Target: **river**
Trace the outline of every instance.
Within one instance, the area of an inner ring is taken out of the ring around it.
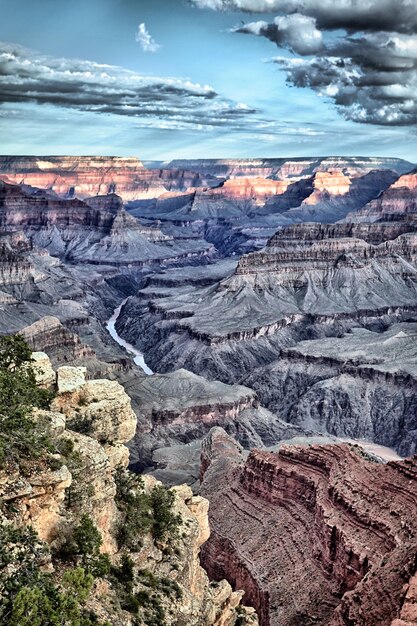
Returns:
[[[145,374],[150,375],[154,373],[147,365],[144,359],[144,355],[132,345],[119,336],[115,328],[116,322],[121,312],[122,308],[129,298],[127,298],[114,310],[113,314],[106,324],[107,329],[112,338],[130,354],[133,356],[133,362],[143,370]]]

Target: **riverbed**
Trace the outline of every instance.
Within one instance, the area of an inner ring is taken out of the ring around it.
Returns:
[[[143,353],[119,336],[115,327],[118,318],[125,303],[127,302],[128,298],[127,298],[114,310],[113,314],[106,324],[107,329],[112,338],[130,354],[133,358],[133,362],[143,370],[145,374],[150,375],[154,373],[146,364]]]

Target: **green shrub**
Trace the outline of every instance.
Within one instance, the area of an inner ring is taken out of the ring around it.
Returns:
[[[176,515],[173,511],[175,496],[171,490],[161,485],[154,487],[150,494],[145,494],[143,481],[140,476],[128,471],[120,469],[116,475],[116,481],[117,491],[116,500],[118,507],[124,514],[124,519],[119,528],[117,536],[119,547],[124,546],[131,550],[138,550],[142,545],[141,539],[147,532],[151,532],[155,540],[162,541],[174,538],[178,532],[178,528],[182,521],[180,515]]]
[[[169,489],[162,485],[158,485],[151,491],[151,501],[154,521],[153,522],[152,533],[154,538],[160,541],[166,540],[169,536],[173,537],[177,535],[179,527],[181,523],[181,516],[173,513],[173,506],[175,498],[174,493]]]
[[[124,514],[124,519],[120,525],[117,534],[117,538],[119,547],[126,546],[129,550],[136,551],[142,547],[142,537],[152,529],[153,522],[152,509],[150,498],[143,490],[143,482],[137,475],[123,470],[119,470],[116,475],[116,488],[117,486],[116,501],[118,507]]]
[[[4,468],[7,463],[15,463],[19,465],[24,473],[29,464],[47,456],[46,453],[51,450],[51,443],[45,431],[44,425],[37,425],[32,416],[33,408],[39,408],[44,409],[49,408],[52,397],[50,392],[37,386],[35,373],[31,363],[31,353],[30,349],[21,336],[16,335],[0,337],[0,467]]]
[[[134,580],[134,565],[132,560],[127,554],[123,554],[122,557],[120,567],[112,567],[112,573],[116,578],[118,582],[131,588]]]
[[[102,537],[89,515],[84,514],[81,519],[79,525],[73,530],[73,539],[75,547],[75,554],[83,556],[98,556],[100,547],[102,544]]]
[[[0,525],[0,625],[5,626],[61,626],[62,624],[74,626],[100,626],[96,617],[85,611],[83,605],[90,593],[94,578],[83,567],[67,568],[61,578],[44,573],[42,569],[49,552],[48,548],[31,528],[18,529],[8,525]]]
[[[56,556],[64,562],[71,562],[80,564],[88,574],[91,574],[94,578],[98,577],[100,578],[108,576],[111,570],[111,563],[107,554],[100,554],[99,550],[102,544],[102,537],[89,515],[85,514],[82,517],[78,526],[74,528],[72,534],[59,549]]]

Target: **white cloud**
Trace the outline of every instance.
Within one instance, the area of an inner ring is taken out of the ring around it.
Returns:
[[[0,43],[0,105],[23,103],[50,105],[66,110],[72,109],[99,114],[108,114],[136,118],[138,124],[156,128],[203,128],[210,129],[226,127],[233,131],[240,127],[254,115],[254,110],[219,96],[212,87],[173,77],[145,76],[118,66],[104,65],[89,61],[43,56],[14,44]]]
[[[156,53],[162,46],[159,44],[157,44],[150,34],[146,27],[145,23],[140,23],[135,38],[145,52]]]
[[[261,21],[245,24],[244,26],[234,29],[234,32],[263,36],[275,43],[280,47],[285,47],[296,53],[303,55],[308,55],[320,52],[323,46],[322,32],[316,28],[316,22],[314,18],[298,14],[294,14],[286,16],[277,16],[272,23]]]

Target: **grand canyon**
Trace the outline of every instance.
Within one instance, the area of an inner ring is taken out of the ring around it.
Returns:
[[[0,0],[0,626],[417,626],[417,0]]]
[[[133,470],[176,489],[194,511],[193,501],[209,502],[210,539],[205,535],[200,561],[212,580],[228,586],[219,622],[175,621],[169,623],[228,624],[258,623],[262,626],[328,625],[409,626],[417,622],[417,544],[416,511],[417,395],[417,171],[412,163],[399,159],[342,157],[282,159],[187,160],[145,163],[133,158],[79,157],[5,157],[0,157],[1,285],[0,329],[3,336],[17,333],[58,372],[57,384],[69,429],[77,429],[70,406],[76,387],[58,382],[66,370],[87,371],[86,389],[98,378],[131,399],[132,407],[115,410],[120,422],[117,436],[98,424],[91,436],[104,445],[114,466],[118,457]],[[47,536],[44,526],[33,516],[34,525]],[[92,391],[85,402],[97,402]],[[109,533],[98,516],[98,528]]]

